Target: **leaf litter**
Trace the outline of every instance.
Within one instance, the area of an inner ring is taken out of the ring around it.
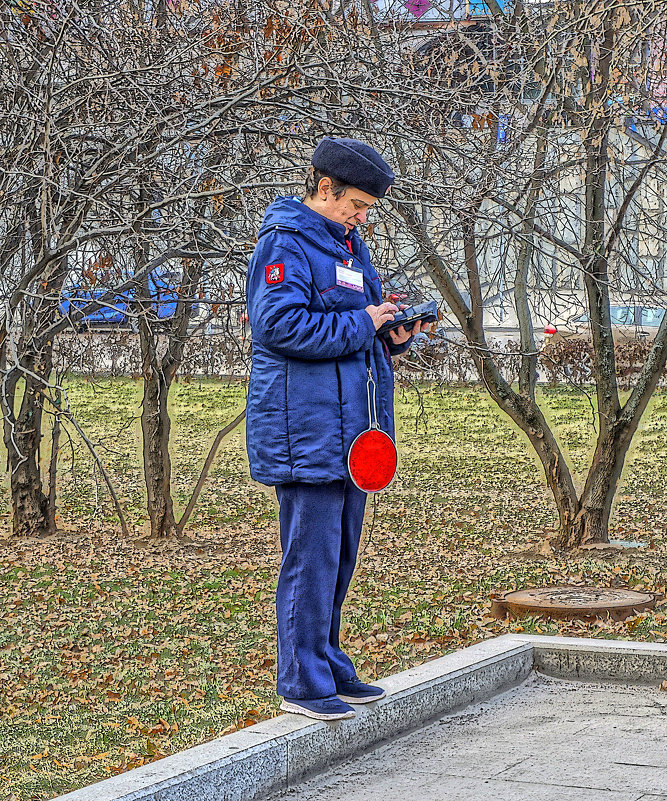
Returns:
[[[110,459],[110,470],[136,508],[133,540],[120,539],[109,507],[93,518],[86,500],[94,495],[85,470],[61,475],[61,533],[47,540],[28,542],[6,538],[0,542],[0,799],[47,799],[276,715],[274,594],[280,559],[276,506],[271,491],[252,483],[247,475],[242,431],[234,432],[221,451],[188,532],[192,542],[147,543],[139,538],[143,530],[138,429],[126,425]],[[628,587],[664,593],[666,581],[667,474],[662,461],[667,434],[667,393],[656,394],[629,458],[612,521],[613,538],[646,542],[646,547],[623,551],[557,551],[546,538],[555,534],[556,512],[537,465],[521,433],[500,415],[480,389],[470,387],[422,390],[423,412],[416,427],[417,400],[408,392],[397,396],[400,472],[391,489],[369,504],[359,563],[344,609],[342,641],[363,679],[373,680],[507,631],[667,642],[667,616],[664,606],[620,622],[551,621],[535,616],[500,621],[491,615],[490,593],[523,587],[562,584]],[[226,417],[243,403],[243,386],[217,382],[177,384],[173,408],[175,497],[183,507],[207,446]],[[570,443],[572,463],[584,465],[593,443],[588,399],[569,389],[542,390],[558,435]],[[104,394],[90,392],[84,381],[77,385],[91,431],[101,425],[93,405],[110,401],[130,415],[138,398],[138,384],[113,381]]]

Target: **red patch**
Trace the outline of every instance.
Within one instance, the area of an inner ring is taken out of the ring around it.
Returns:
[[[266,284],[274,284],[281,283],[284,278],[284,263],[278,263],[265,266]]]

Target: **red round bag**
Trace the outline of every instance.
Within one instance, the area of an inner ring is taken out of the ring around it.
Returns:
[[[397,465],[397,452],[396,447],[391,437],[380,429],[370,428],[357,436],[351,446],[348,455],[348,469],[353,483],[361,490],[368,493],[378,492],[386,488],[394,478]]]
[[[380,429],[378,424],[375,393],[376,387],[373,379],[369,353],[366,352],[366,361],[368,375],[367,386],[369,418],[369,428],[358,435],[353,442],[348,453],[348,471],[355,486],[366,493],[378,492],[388,487],[395,475],[397,466],[397,451],[393,439],[386,433]]]

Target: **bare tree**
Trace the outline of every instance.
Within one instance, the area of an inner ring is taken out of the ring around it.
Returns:
[[[491,0],[492,15],[472,26],[459,23],[412,52],[411,64],[396,49],[374,11],[368,17],[377,57],[393,64],[401,83],[392,88],[395,121],[387,126],[387,141],[394,147],[402,178],[391,204],[411,235],[418,255],[465,337],[477,370],[491,396],[526,435],[540,458],[560,516],[560,544],[568,546],[607,540],[609,517],[628,447],[667,362],[667,319],[663,318],[646,361],[628,398],[622,404],[617,384],[611,306],[629,294],[648,304],[664,307],[664,258],[637,260],[631,246],[638,225],[644,253],[664,253],[662,189],[667,128],[657,116],[664,101],[664,3],[535,5],[516,3],[508,13]],[[534,328],[556,316],[579,316],[585,309],[590,321],[596,405],[597,444],[587,473],[580,487],[536,396],[538,344]],[[521,340],[521,360],[518,387],[504,379],[485,332],[494,294],[503,302],[509,293]],[[403,98],[403,113],[397,113],[396,100]],[[648,44],[653,46],[653,58],[645,58]]]
[[[393,159],[400,177],[389,201],[392,211],[368,236],[385,271],[410,290],[436,289],[465,340],[480,377],[495,402],[520,427],[539,456],[560,515],[560,544],[569,546],[607,539],[610,512],[628,448],[667,361],[667,320],[663,319],[643,368],[628,398],[622,403],[617,384],[611,305],[625,303],[665,307],[665,253],[663,181],[667,132],[665,105],[665,0],[636,5],[622,0],[602,5],[517,2],[506,8],[490,0],[487,13],[467,20],[462,6],[440,10],[437,3],[394,4],[363,1],[322,12],[322,31],[306,79],[313,141],[320,132],[366,137]],[[586,476],[573,475],[564,452],[541,407],[537,386],[541,328],[553,318],[566,323],[585,313],[589,319],[598,441]],[[510,384],[498,363],[507,355],[495,353],[486,332],[498,310],[514,317],[520,338],[519,385]]]
[[[4,148],[0,175],[3,297],[2,406],[11,483],[14,534],[41,535],[53,529],[55,490],[58,427],[52,428],[51,490],[45,493],[39,459],[45,408],[64,415],[62,387],[52,384],[54,338],[102,307],[121,307],[130,316],[139,336],[144,384],[142,423],[145,477],[152,536],[165,536],[175,532],[171,490],[169,390],[181,363],[196,303],[218,315],[241,304],[240,285],[261,210],[295,157],[271,140],[307,114],[307,94],[294,99],[302,84],[299,60],[316,36],[316,17],[284,19],[281,9],[260,5],[249,8],[234,2],[192,4],[104,0],[83,6],[38,1],[17,13],[3,6],[1,21],[5,47],[0,55]],[[164,316],[159,286],[170,275],[173,312]]]
[[[248,26],[233,3],[186,11],[147,2],[123,3],[105,1],[79,6],[36,2],[18,14],[4,5],[0,14],[3,47],[0,56],[4,148],[0,178],[3,312],[1,398],[10,473],[14,532],[18,535],[40,535],[49,531],[49,511],[39,461],[44,407],[56,408],[61,392],[51,384],[53,342],[57,334],[97,309],[136,298],[143,349],[146,382],[144,428],[150,503],[159,532],[167,512],[157,510],[159,493],[151,491],[168,475],[168,429],[156,409],[166,412],[166,392],[180,360],[195,290],[204,259],[224,258],[229,251],[214,225],[205,225],[203,211],[210,200],[239,192],[250,171],[226,179],[210,141],[231,137],[252,120],[258,95],[291,69],[286,64],[279,75],[269,75],[255,56],[230,81],[230,73]],[[158,339],[151,330],[156,300],[147,289],[149,281],[172,264],[184,264],[166,357],[158,356]],[[63,315],[62,299],[74,286],[87,302],[72,303]]]
[[[38,461],[43,408],[59,398],[51,379],[53,337],[100,306],[127,301],[140,336],[142,354],[144,462],[152,534],[160,537],[176,531],[170,485],[168,394],[193,325],[196,295],[214,311],[236,309],[243,271],[263,210],[276,193],[296,194],[312,148],[321,135],[355,136],[375,144],[396,166],[398,180],[383,219],[370,223],[366,236],[390,288],[441,296],[490,395],[527,435],[541,461],[559,511],[562,545],[607,539],[610,510],[629,444],[667,360],[667,324],[663,319],[638,380],[624,403],[617,388],[611,307],[622,300],[664,307],[664,148],[667,125],[663,125],[665,0],[635,4],[620,0],[600,6],[517,2],[508,10],[488,0],[490,12],[471,21],[455,3],[446,13],[436,4],[265,0],[251,5],[133,2],[69,6],[57,14],[36,2],[30,14],[2,11],[2,110],[4,117],[0,224],[4,310],[2,401],[12,486],[14,529],[19,534],[46,532],[49,521]],[[585,312],[590,320],[598,440],[587,477],[573,475],[558,439],[544,416],[537,387],[540,329],[547,320],[575,318]],[[520,337],[518,385],[511,384],[489,340],[488,329],[496,312],[514,317]],[[161,320],[154,285],[161,271],[178,272],[176,314]],[[73,274],[91,290],[87,302],[64,318],[58,304]]]

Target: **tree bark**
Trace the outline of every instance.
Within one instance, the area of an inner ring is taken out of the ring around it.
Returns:
[[[49,479],[48,490],[48,524],[50,533],[55,534],[57,530],[56,516],[57,514],[57,470],[59,451],[61,427],[59,412],[55,412],[53,422],[51,440],[51,451],[48,475]],[[58,404],[62,400],[59,392],[57,398]]]
[[[3,400],[4,412],[4,443],[7,450],[8,469],[10,473],[10,483],[12,514],[12,532],[15,537],[42,537],[50,534],[49,515],[49,498],[43,493],[39,461],[39,449],[41,437],[42,415],[42,406],[39,392],[41,388],[37,386],[34,380],[29,377],[25,381],[26,386],[18,415],[14,414],[18,378],[8,383],[7,392]]]
[[[594,542],[608,543],[609,522],[613,503],[627,453],[634,431],[626,424],[618,424],[611,429],[610,434],[599,441],[589,469],[586,482],[579,503],[579,509],[575,517],[565,526],[561,527],[558,543],[561,547],[572,547]]]
[[[143,456],[151,534],[155,538],[171,537],[175,532],[176,522],[174,517],[173,502],[171,492],[171,462],[169,452],[169,443],[171,423],[167,405],[169,388],[172,380],[162,372],[150,368],[144,371],[144,388],[141,421],[143,440]]]
[[[151,296],[147,277],[142,280],[137,288],[139,336],[142,356],[142,373],[144,384],[141,421],[143,440],[143,459],[151,537],[157,539],[180,535],[175,519],[171,487],[171,461],[169,451],[171,424],[168,408],[169,391],[182,360],[188,325],[191,316],[192,304],[187,302],[194,294],[201,277],[201,263],[188,260],[183,262],[183,275],[179,291],[180,297],[174,317],[166,323],[164,334],[160,334],[152,309],[153,300]],[[163,353],[161,337],[166,340],[166,349]],[[145,261],[146,253],[141,258]]]
[[[520,335],[521,359],[519,374],[519,392],[522,396],[534,398],[537,379],[537,369],[538,357],[529,300],[528,277],[535,247],[533,230],[536,218],[536,208],[541,192],[547,148],[546,134],[544,128],[539,126],[537,135],[533,171],[525,209],[525,220],[523,226],[523,236],[516,262],[514,299]]]

